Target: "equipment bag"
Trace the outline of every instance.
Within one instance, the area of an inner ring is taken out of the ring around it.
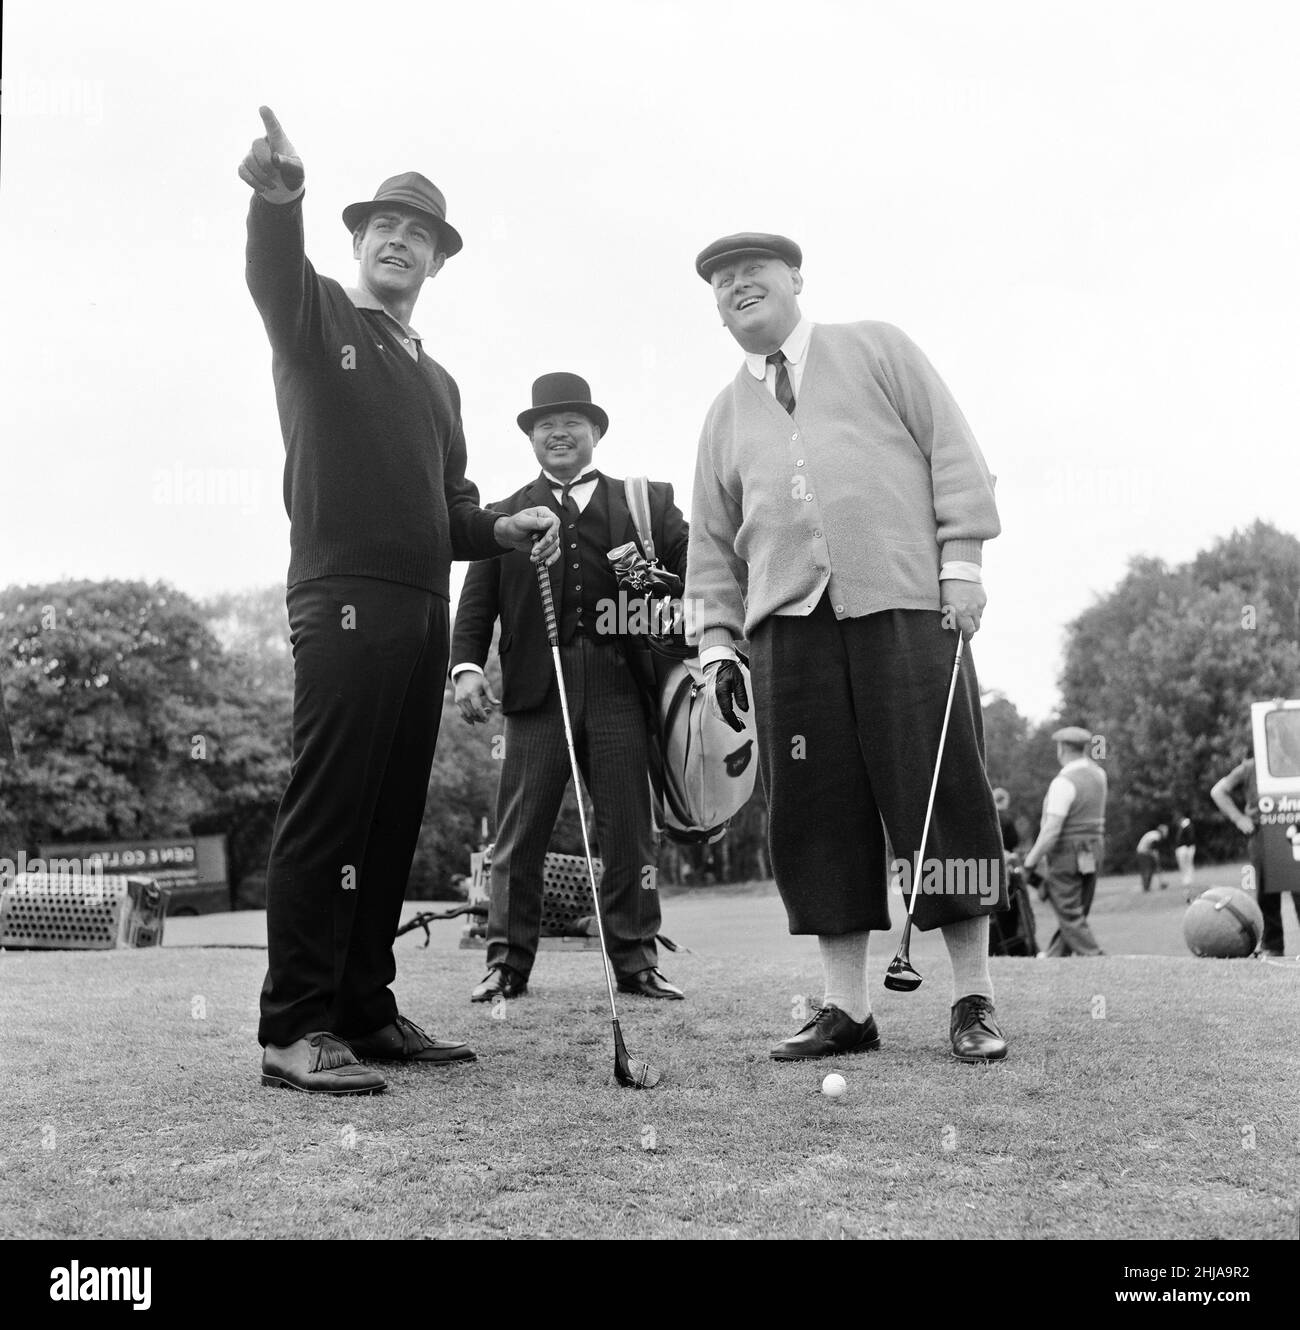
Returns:
[[[697,654],[687,659],[671,659],[657,653],[655,658],[658,698],[658,734],[652,734],[650,782],[656,825],[678,843],[716,843],[753,792],[757,761],[752,702],[749,712],[736,712],[746,728],[738,733],[708,708],[704,674]],[[629,510],[647,558],[654,559],[654,546],[649,527],[648,481],[642,476],[625,480]],[[740,664],[749,697],[753,697],[747,662],[741,659]]]

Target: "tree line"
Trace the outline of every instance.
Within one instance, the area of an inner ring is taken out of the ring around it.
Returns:
[[[0,674],[17,756],[0,767],[0,852],[10,857],[48,841],[154,838],[212,834],[226,835],[231,878],[242,904],[261,904],[271,831],[290,762],[292,665],[282,588],[220,595],[201,603],[163,583],[82,581],[9,588],[0,593]],[[1138,835],[1177,814],[1192,817],[1206,858],[1227,857],[1240,847],[1208,797],[1209,786],[1249,751],[1249,702],[1300,692],[1300,540],[1258,522],[1174,568],[1139,556],[1116,588],[1082,613],[1067,629],[1059,713],[1034,726],[998,692],[985,695],[983,711],[989,779],[1006,788],[1023,837],[1035,835],[1044,791],[1057,769],[1050,733],[1062,723],[1082,723],[1102,739],[1101,760],[1109,775],[1108,869],[1128,868]],[[500,751],[489,727],[463,725],[448,686],[422,832],[407,891],[412,898],[451,898],[492,824]],[[723,840],[712,847],[662,844],[661,881],[697,884],[768,877],[765,804],[758,788]],[[551,846],[560,852],[581,853],[581,838],[571,789]],[[499,695],[494,655],[488,675]]]

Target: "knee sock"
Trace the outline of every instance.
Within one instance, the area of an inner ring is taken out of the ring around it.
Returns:
[[[820,935],[818,939],[823,963],[825,985],[824,1004],[836,1006],[853,1020],[859,1022],[865,1021],[871,1010],[867,994],[866,965],[869,937],[869,931],[840,935]]]
[[[942,926],[941,931],[949,953],[953,975],[953,1003],[963,997],[978,994],[993,1000],[993,990],[988,963],[989,935],[989,916],[983,915]]]

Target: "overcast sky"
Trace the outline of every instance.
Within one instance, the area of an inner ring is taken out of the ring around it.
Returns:
[[[441,187],[466,246],[426,289],[412,321],[462,388],[471,473],[487,501],[516,489],[536,467],[515,421],[538,374],[564,368],[584,375],[612,421],[596,459],[607,472],[672,480],[686,512],[703,413],[740,362],[692,260],[708,240],[742,228],[785,232],[804,247],[804,312],[815,321],[887,320],[917,340],[951,387],[995,472],[1004,533],[984,551],[989,607],[974,648],[982,680],[1037,720],[1055,708],[1063,626],[1144,552],[1175,562],[1258,517],[1300,533],[1296,467],[1300,390],[1300,62],[1300,6],[1283,3],[885,3],[851,0],[356,5],[223,2],[220,6],[8,0],[4,12],[0,250],[7,264],[0,348],[0,586],[75,577],[164,579],[195,595],[282,582],[288,558],[279,437],[265,336],[242,279],[246,190],[235,169],[272,105],[307,166],[307,250],[319,269],[350,284],[356,273],[339,211],[399,170],[421,170]]]

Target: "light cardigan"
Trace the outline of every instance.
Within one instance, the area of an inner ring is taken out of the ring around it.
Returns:
[[[826,590],[838,618],[859,617],[891,608],[940,609],[939,564],[981,561],[982,543],[1000,533],[992,476],[952,395],[919,348],[898,328],[878,322],[814,326],[795,414],[791,417],[744,365],[709,409],[697,455],[685,593],[690,636],[702,649],[730,646],[775,613],[810,614]]]

